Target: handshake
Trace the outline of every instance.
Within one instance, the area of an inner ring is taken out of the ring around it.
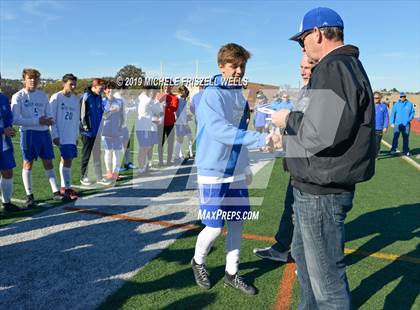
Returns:
[[[261,151],[266,152],[272,152],[276,149],[281,149],[282,147],[282,137],[280,134],[274,133],[270,133],[266,138],[266,146],[261,148]]]

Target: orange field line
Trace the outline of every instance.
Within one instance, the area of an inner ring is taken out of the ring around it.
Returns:
[[[293,293],[293,289],[296,277],[296,267],[295,263],[288,263],[284,269],[280,283],[277,293],[276,301],[274,305],[273,310],[289,310],[291,307],[292,297]]]

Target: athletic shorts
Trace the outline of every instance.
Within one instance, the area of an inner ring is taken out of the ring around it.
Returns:
[[[122,150],[123,146],[123,143],[122,136],[114,137],[103,136],[102,138],[103,144],[105,150]]]
[[[63,144],[65,145],[60,145],[59,147],[61,155],[61,157],[65,160],[72,160],[72,159],[77,157],[77,150],[76,145],[72,144]]]
[[[215,228],[220,228],[224,226],[225,220],[232,221],[237,221],[242,220],[242,215],[249,212],[250,210],[248,189],[245,181],[238,181],[233,183],[211,184],[199,184],[198,194],[200,205],[200,210],[199,215],[202,223],[207,226]],[[228,212],[229,210],[229,217],[223,215],[223,211]]]
[[[175,125],[176,129],[176,136],[179,137],[183,137],[192,134],[189,125]]]
[[[0,171],[13,169],[14,168],[16,167],[16,163],[14,157],[13,149],[11,148],[7,149],[9,150],[4,151],[0,151]]]
[[[150,147],[158,143],[158,136],[157,131],[136,131],[136,134],[139,145],[145,147]]]
[[[51,136],[49,130],[42,131],[32,130],[25,130],[21,132],[20,143],[22,151],[22,156],[24,160],[29,161],[37,160],[39,156],[41,159],[48,160],[54,159],[54,155]]]

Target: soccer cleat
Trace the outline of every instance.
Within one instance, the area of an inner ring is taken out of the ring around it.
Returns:
[[[97,181],[97,184],[103,185],[107,186],[112,184],[112,180],[109,179],[104,177],[105,178],[100,179],[102,180]]]
[[[235,275],[230,275],[226,272],[225,271],[224,281],[224,285],[225,287],[229,286],[233,288],[237,289],[242,292],[249,295],[253,295],[257,294],[257,290],[256,287],[251,284],[247,284],[242,277],[240,277],[237,272]]]
[[[3,203],[4,210],[8,212],[17,212],[25,210],[21,208],[20,208],[12,203],[10,202],[6,203]]]
[[[192,258],[191,263],[192,268],[196,284],[202,288],[206,289],[210,289],[211,285],[208,275],[208,273],[206,269],[204,264],[197,264],[194,259],[195,258]]]
[[[271,247],[266,247],[268,248],[255,248],[253,251],[255,255],[261,258],[279,262],[286,262],[288,261],[288,257],[289,251],[280,252],[276,250]]]
[[[63,199],[63,195],[59,192],[61,191],[57,191],[53,193],[53,200],[60,201],[64,200]]]
[[[32,194],[28,195],[27,194],[27,198],[25,204],[27,208],[31,208],[36,207],[36,204],[34,199],[34,195]]]
[[[70,189],[66,189],[63,195],[63,196],[62,200],[66,202],[70,202],[76,200],[78,198],[77,195],[73,195],[72,190]]]
[[[92,185],[92,182],[86,177],[85,177],[81,179],[80,182],[82,185],[88,186]]]

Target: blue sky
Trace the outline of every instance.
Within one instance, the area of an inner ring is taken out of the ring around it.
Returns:
[[[0,69],[3,77],[19,78],[23,67],[34,67],[39,69],[44,77],[59,78],[65,73],[72,72],[80,77],[114,76],[119,68],[127,64],[134,64],[142,68],[148,76],[159,76],[162,63],[165,76],[195,76],[197,60],[200,76],[212,76],[216,71],[216,54],[219,47],[227,42],[236,42],[247,48],[253,55],[247,66],[247,76],[250,81],[280,85],[287,84],[297,87],[300,78],[299,74],[300,46],[287,39],[297,32],[302,18],[306,11],[317,6],[327,6],[337,11],[343,18],[345,25],[345,42],[360,47],[360,58],[369,76],[374,89],[395,87],[401,90],[420,91],[420,1],[209,1],[75,1],[10,1],[0,0]]]

